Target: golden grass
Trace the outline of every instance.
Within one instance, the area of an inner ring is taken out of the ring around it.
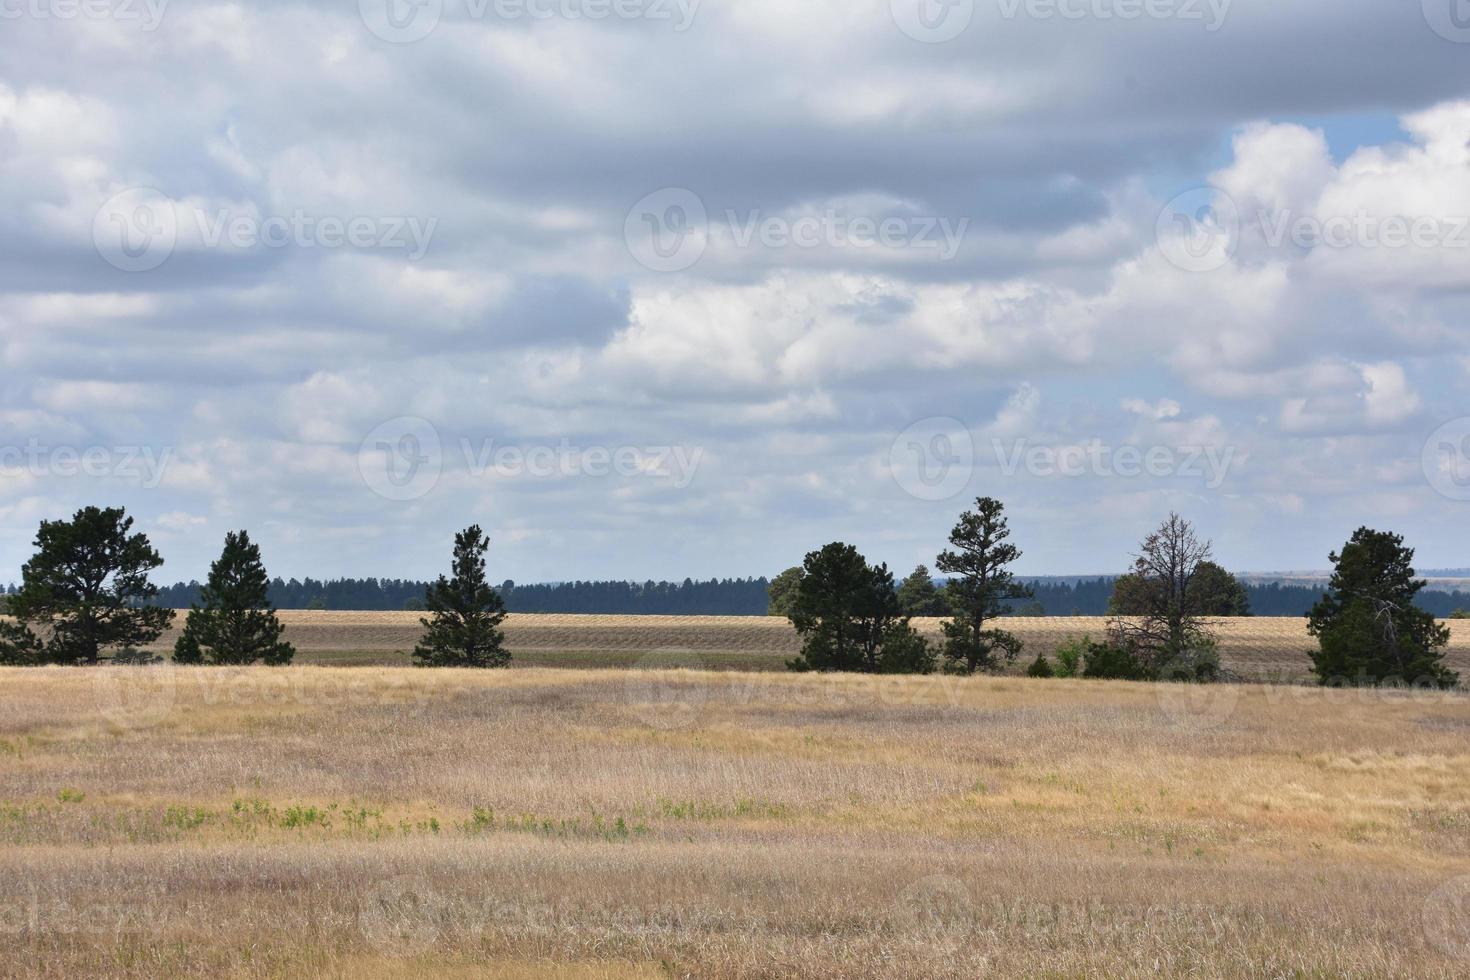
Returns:
[[[526,670],[479,672],[302,667],[0,670],[0,976],[515,977],[1242,976],[1454,977],[1470,974],[1470,700],[1464,695],[1251,686],[1205,688],[997,678],[876,678],[682,671]]]

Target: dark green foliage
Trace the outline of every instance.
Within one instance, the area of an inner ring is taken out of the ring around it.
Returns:
[[[1319,641],[1319,649],[1312,654],[1315,670],[1322,684],[1375,685],[1389,683],[1454,687],[1459,677],[1442,664],[1450,630],[1413,602],[1426,583],[1414,577],[1413,550],[1404,546],[1402,536],[1359,527],[1343,550],[1330,556],[1335,566],[1327,594],[1315,605],[1309,618],[1309,630]]]
[[[1206,560],[1199,563],[1188,585],[1190,605],[1202,616],[1237,617],[1251,615],[1249,593],[1245,584],[1218,564]],[[1150,610],[1152,584],[1134,572],[1119,577],[1115,582],[1113,595],[1109,603],[1108,614],[1116,616],[1145,616]]]
[[[946,597],[936,586],[928,568],[921,564],[898,586],[898,596],[900,605],[906,615],[914,617],[940,617],[948,615],[950,611]]]
[[[1457,609],[1452,612],[1448,618],[1454,620],[1461,620],[1470,619],[1470,610],[1461,609]]]
[[[1056,675],[1053,667],[1047,659],[1044,653],[1040,653],[1037,657],[1027,669],[1027,676],[1034,678],[1052,678]]]
[[[0,666],[34,666],[46,663],[46,652],[43,644],[24,624],[0,621]]]
[[[1090,637],[1085,636],[1080,639],[1069,639],[1060,643],[1055,651],[1056,663],[1054,670],[1055,676],[1065,678],[1078,676],[1084,667],[1086,654],[1091,645]]]
[[[191,608],[183,630],[175,645],[173,658],[177,663],[239,665],[262,662],[268,665],[289,664],[295,655],[294,647],[280,639],[284,629],[268,599],[268,578],[261,560],[259,547],[251,542],[247,532],[243,531],[227,533],[221,557],[212,564],[208,580],[201,592],[201,600]]]
[[[853,546],[835,542],[807,555],[789,618],[803,639],[802,654],[787,665],[791,670],[838,671],[866,673],[926,672],[932,668],[933,658],[926,641],[911,629],[898,601],[892,575],[884,565],[871,566]]]
[[[1085,678],[1141,681],[1155,679],[1153,672],[1130,648],[1110,643],[1088,643],[1081,676]]]
[[[130,534],[133,522],[122,509],[88,507],[76,512],[71,521],[43,521],[35,539],[36,553],[22,569],[23,585],[10,600],[11,612],[27,630],[38,625],[45,636],[43,662],[68,665],[97,663],[106,651],[147,646],[158,639],[173,619],[174,611],[152,605],[159,589],[148,581],[149,573],[163,564],[144,534]],[[5,641],[15,649],[14,634]],[[31,643],[21,636],[21,648]]]
[[[507,666],[511,659],[499,627],[505,617],[504,605],[498,592],[487,583],[485,555],[490,543],[476,524],[456,535],[451,578],[441,577],[427,590],[424,602],[430,616],[421,620],[426,632],[412,653],[419,666],[491,668]]]
[[[950,576],[946,594],[953,618],[943,624],[945,642],[943,651],[949,671],[970,674],[980,670],[995,671],[1016,658],[1023,644],[1014,636],[1006,631],[985,626],[991,620],[1011,613],[1011,600],[1032,598],[1031,590],[1015,580],[1009,567],[1022,553],[1007,540],[1010,534],[1000,501],[987,497],[976,500],[975,510],[963,513],[950,535],[951,550],[942,551],[937,560],[938,570]]]
[[[789,617],[796,601],[798,588],[804,574],[802,567],[792,567],[778,574],[771,582],[768,588],[769,602],[767,615]]]
[[[134,648],[124,648],[115,652],[112,659],[113,663],[117,665],[136,666],[144,666],[162,662],[163,658],[147,650],[141,650]]]
[[[936,669],[937,653],[927,639],[904,620],[890,626],[883,636],[878,672],[888,674],[931,674]]]

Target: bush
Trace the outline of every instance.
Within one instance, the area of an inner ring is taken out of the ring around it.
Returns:
[[[1214,683],[1221,679],[1221,666],[1217,642],[1211,638],[1202,641],[1167,664],[1160,670],[1158,680],[1198,683]]]
[[[143,666],[155,664],[161,662],[162,658],[149,651],[132,647],[125,647],[114,653],[112,660],[114,665]]]
[[[1059,645],[1055,651],[1056,663],[1054,670],[1054,676],[1062,678],[1069,678],[1078,676],[1083,665],[1086,653],[1091,645],[1090,638],[1085,636],[1080,639],[1072,638],[1065,641]]]
[[[937,652],[927,639],[906,622],[900,622],[888,628],[884,633],[879,664],[879,672],[887,674],[931,674],[936,669]]]
[[[1109,643],[1089,643],[1086,651],[1084,668],[1081,677],[1093,679],[1129,680],[1140,681],[1153,679],[1148,670],[1132,649]]]
[[[1054,669],[1046,658],[1044,653],[1038,655],[1036,659],[1029,667],[1027,671],[1028,676],[1034,678],[1051,678],[1055,676]]]

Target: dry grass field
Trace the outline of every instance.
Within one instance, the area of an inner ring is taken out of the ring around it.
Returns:
[[[287,668],[0,669],[0,975],[8,977],[785,977],[1462,977],[1470,975],[1470,705],[1465,695],[1234,685],[1206,688],[1004,678],[860,678],[698,671],[523,670],[477,672],[295,666]]]
[[[507,642],[520,664],[533,666],[617,667],[633,665],[654,651],[686,650],[686,666],[748,670],[784,670],[785,662],[799,652],[799,639],[784,619],[767,617],[558,615],[511,615],[506,622]],[[410,663],[409,652],[421,633],[420,614],[400,612],[329,612],[283,611],[281,617],[304,662],[335,665],[400,665]],[[1256,617],[1216,620],[1224,665],[1244,675],[1275,681],[1300,677],[1311,670],[1307,652],[1314,645],[1301,618]],[[1051,651],[1065,639],[1087,635],[1100,640],[1106,631],[1106,619],[1093,617],[1010,618],[1004,626],[1024,639],[1028,656]],[[1470,679],[1470,621],[1455,621],[1449,662]],[[918,627],[933,636],[939,633],[939,620],[916,620]],[[161,651],[172,647],[172,635],[157,644]]]

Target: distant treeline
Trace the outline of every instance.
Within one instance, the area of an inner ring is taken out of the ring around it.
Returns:
[[[509,612],[650,615],[764,615],[768,608],[768,579],[761,578],[671,582],[594,581],[523,585],[507,581],[499,587]],[[320,609],[350,611],[392,611],[421,608],[428,582],[398,579],[283,580],[277,577],[269,584],[270,601],[281,609]],[[1115,578],[1105,576],[1074,581],[1052,579],[1030,580],[1036,600],[1017,606],[1017,616],[1106,616]],[[1324,590],[1310,585],[1247,584],[1252,614],[1260,616],[1305,616]],[[1420,607],[1444,619],[1457,610],[1470,609],[1470,593],[1425,590],[1416,598]],[[186,609],[200,597],[198,581],[160,588],[159,605]]]
[[[571,613],[649,615],[764,615],[768,607],[767,578],[672,582],[627,582],[615,581],[520,585],[507,581],[498,587],[510,613]],[[269,599],[279,609],[376,610],[421,609],[428,582],[394,579],[283,580],[277,577],[269,584]],[[185,609],[199,598],[198,581],[161,588],[158,604]]]

